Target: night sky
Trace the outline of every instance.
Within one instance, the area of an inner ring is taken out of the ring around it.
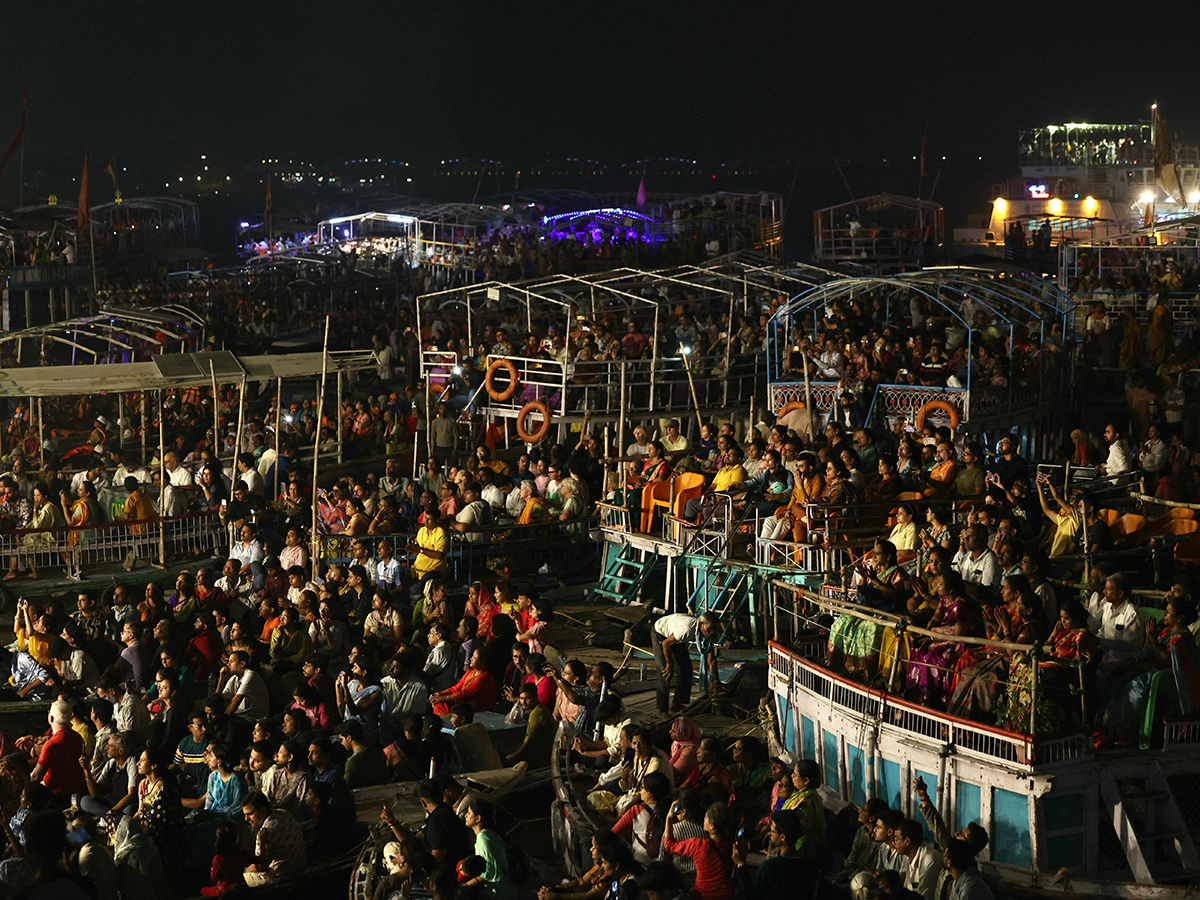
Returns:
[[[86,144],[96,158],[162,171],[201,154],[245,161],[277,155],[323,161],[374,155],[425,162],[451,156],[484,156],[508,161],[572,155],[619,163],[647,156],[799,161],[809,175],[842,183],[830,160],[839,158],[849,178],[888,159],[897,193],[915,191],[915,162],[927,126],[929,171],[971,160],[971,178],[983,184],[1015,172],[1016,131],[1024,125],[1072,121],[1128,121],[1147,117],[1150,102],[1157,98],[1170,125],[1187,138],[1200,137],[1200,81],[1190,71],[1196,52],[1192,29],[1144,16],[1126,23],[1082,12],[1071,18],[997,4],[944,13],[908,4],[904,13],[881,15],[874,6],[830,4],[668,4],[371,2],[354,4],[23,3],[26,14],[6,17],[0,67],[0,143],[7,145],[16,126],[23,83],[31,92],[26,166],[77,166]]]

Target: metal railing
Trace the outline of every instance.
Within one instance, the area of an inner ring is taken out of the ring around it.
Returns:
[[[69,563],[69,568],[123,562],[131,549],[139,559],[154,560],[164,563],[172,558],[199,553],[213,555],[217,550],[228,546],[227,533],[216,511],[204,510],[173,517],[105,523],[76,527],[67,526],[48,529],[20,529],[0,534],[0,556],[24,566],[32,565],[38,569],[51,568]],[[159,551],[165,544],[166,558]]]
[[[947,745],[953,745],[957,753],[1010,764],[1029,766],[1076,759],[1090,752],[1090,746],[1084,735],[1061,736],[1046,740],[960,719],[954,716],[919,706],[887,693],[846,679],[772,641],[769,645],[769,662],[775,685],[788,684],[791,690],[801,690],[811,693],[818,704],[836,707],[855,717],[869,716],[878,722],[881,730],[894,729],[906,735],[931,742],[931,750],[939,752]],[[1200,725],[1195,730],[1196,742],[1200,742]]]
[[[514,414],[530,401],[542,401],[558,416],[590,414],[617,415],[624,408],[666,413],[674,411],[691,414],[695,408],[721,408],[746,405],[765,385],[765,375],[757,355],[735,354],[726,355],[718,350],[716,354],[632,360],[598,360],[567,362],[542,358],[506,357],[518,371],[518,389],[506,400],[487,399],[489,411]],[[424,363],[427,374],[437,370],[433,361],[427,358]],[[498,358],[489,355],[488,365]]]

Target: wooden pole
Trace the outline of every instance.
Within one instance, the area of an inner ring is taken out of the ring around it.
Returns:
[[[807,352],[802,350],[802,360],[805,390],[805,407],[809,415],[809,431],[808,442],[815,440],[817,423],[812,403],[811,386],[809,374],[808,359]]]
[[[337,379],[337,405],[338,415],[337,438],[337,462],[340,466],[343,462],[344,445],[343,447],[344,435],[343,408],[343,380],[340,368],[335,374]],[[325,363],[323,358],[323,369]]]
[[[117,396],[118,402],[118,415],[117,419],[118,429],[117,442],[118,452],[122,449],[123,445],[124,423],[124,406],[123,393],[119,391]]]
[[[237,399],[238,405],[238,417],[235,438],[235,447],[234,452],[235,456],[234,469],[236,475],[236,459],[243,449],[245,398],[246,380],[244,375],[239,388],[239,394]]]
[[[214,453],[219,463],[221,444],[219,418],[219,401],[218,388],[215,373],[214,363],[210,359],[210,371],[213,399],[213,433]],[[237,472],[236,467],[236,448],[235,450],[235,460],[233,468],[233,472],[235,476]]]
[[[703,425],[703,421],[699,407],[700,406],[690,366],[688,349],[681,346],[681,355],[683,359],[685,371],[694,405],[694,410],[699,429]],[[699,439],[699,433],[697,433],[697,439]]]
[[[277,500],[279,496],[279,479],[280,439],[282,399],[282,377],[277,379],[277,391],[275,425],[275,450],[276,458],[274,466],[274,480],[273,495]]]
[[[312,524],[311,545],[312,573],[317,573],[320,556],[320,548],[318,530],[318,473],[324,400],[328,365],[328,342],[331,315],[327,313],[323,348],[322,371],[317,401],[315,441],[313,451],[312,500]]]
[[[148,417],[148,413],[147,392],[143,389],[140,394],[141,425],[140,429],[141,447],[141,457],[140,461],[143,466],[148,462],[147,455],[147,431],[149,426]]]
[[[165,447],[163,397],[161,388],[158,392],[160,471],[160,511],[159,534],[160,566],[166,567],[166,542],[165,537],[166,525],[165,504],[168,481],[168,474],[165,469]]]
[[[626,363],[623,359],[619,364],[619,378],[620,392],[618,414],[617,437],[618,443],[616,455],[620,456],[624,454],[625,415],[626,403]],[[609,448],[605,447],[605,455],[609,454]]]

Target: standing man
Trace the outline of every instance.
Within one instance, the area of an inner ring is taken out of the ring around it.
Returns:
[[[712,685],[717,691],[721,688],[716,663],[716,646],[713,640],[719,629],[719,620],[715,613],[706,612],[697,617],[682,613],[662,616],[652,624],[651,637],[653,653],[660,672],[660,681],[657,687],[656,705],[660,713],[675,712],[690,703],[693,668],[688,647],[689,642],[695,642],[707,666]]]

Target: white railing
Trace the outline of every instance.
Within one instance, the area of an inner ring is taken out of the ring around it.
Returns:
[[[791,650],[771,642],[768,655],[774,683],[786,682],[794,688],[809,692],[820,701],[814,708],[829,704],[853,716],[869,715],[878,720],[882,728],[892,728],[909,735],[936,743],[939,753],[943,745],[953,745],[958,752],[1008,764],[1027,766],[1060,762],[1081,758],[1092,751],[1085,734],[1067,735],[1044,740],[957,718],[948,714],[926,708],[842,677]],[[1180,723],[1168,732],[1168,742],[1200,744],[1200,723]]]

